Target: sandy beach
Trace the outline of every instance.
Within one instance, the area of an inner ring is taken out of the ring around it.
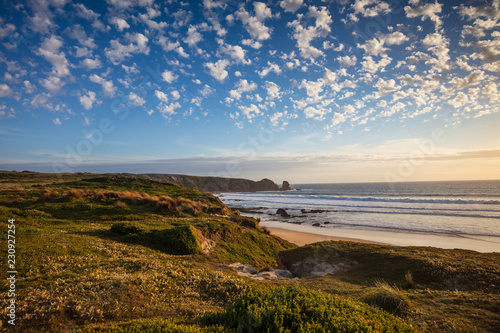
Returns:
[[[265,227],[274,235],[276,235],[290,242],[300,246],[313,243],[324,241],[328,241],[332,240],[335,241],[350,241],[363,243],[380,244],[386,244],[383,243],[354,238],[344,237],[339,237],[323,235],[316,234],[296,231],[272,227]]]
[[[500,252],[500,243],[497,237],[475,236],[475,237],[459,235],[440,235],[424,233],[412,233],[388,231],[379,231],[356,229],[328,228],[321,228],[305,225],[300,225],[275,221],[262,221],[260,225],[269,229],[273,235],[274,234],[300,246],[311,243],[329,240],[341,240],[377,244],[383,244],[399,246],[430,246],[439,248],[454,249],[454,248],[467,249],[482,252]]]

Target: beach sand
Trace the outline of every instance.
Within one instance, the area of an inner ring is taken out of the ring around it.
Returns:
[[[338,241],[350,241],[363,243],[378,244],[386,244],[384,243],[376,242],[353,238],[329,236],[310,233],[296,231],[279,228],[270,227],[266,227],[272,234],[280,237],[290,242],[300,246],[313,243],[324,241],[331,241],[329,240]]]
[[[260,225],[269,229],[271,233],[300,246],[316,242],[331,240],[341,240],[358,242],[376,244],[381,244],[399,246],[430,246],[439,248],[452,249],[456,248],[463,249],[467,249],[482,252],[500,252],[500,243],[498,237],[478,236],[450,235],[445,235],[422,233],[412,233],[388,231],[380,231],[356,229],[332,228],[320,228],[307,225],[298,225],[289,223],[274,221],[262,221]]]

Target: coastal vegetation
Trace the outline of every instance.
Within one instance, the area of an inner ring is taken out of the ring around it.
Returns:
[[[2,328],[17,332],[359,332],[491,332],[500,326],[500,254],[424,247],[399,247],[347,242],[325,242],[299,247],[271,234],[259,225],[258,221],[232,210],[211,194],[160,180],[122,175],[71,174],[57,175],[26,172],[0,172],[0,216],[2,221],[0,249],[7,258],[7,220],[14,219],[16,228],[16,325],[7,327],[7,298],[1,299]],[[243,276],[231,268],[234,263],[250,265],[257,271],[265,272],[277,268],[289,270],[295,278],[256,279],[250,274]],[[9,286],[3,275],[0,292],[6,296]]]

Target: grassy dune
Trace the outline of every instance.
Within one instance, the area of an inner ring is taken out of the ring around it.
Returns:
[[[409,332],[418,331],[441,332],[492,332],[499,324],[499,255],[428,248],[402,248],[342,242],[326,242],[300,248],[268,233],[254,219],[241,216],[227,207],[211,194],[159,181],[114,175],[73,174],[60,177],[45,174],[0,172],[0,217],[2,221],[0,251],[7,257],[7,219],[16,219],[16,268],[18,272],[16,284],[16,327],[11,327],[5,322],[8,298],[0,300],[1,327],[16,332],[203,332],[271,331],[296,332]],[[331,276],[319,277],[303,275],[300,279],[255,280],[240,276],[228,268],[229,263],[238,262],[251,265],[258,269],[278,266],[277,257],[280,252],[280,264],[290,266],[309,257],[332,262],[346,260],[353,264]],[[3,269],[0,290],[6,296],[8,286]]]

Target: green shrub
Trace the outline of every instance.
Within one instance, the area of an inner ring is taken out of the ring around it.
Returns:
[[[385,282],[380,282],[380,281],[376,283],[376,287],[373,291],[361,298],[361,302],[362,301],[368,304],[382,309],[388,312],[396,315],[401,316],[407,315],[410,311],[411,306],[409,301],[407,297],[396,287],[390,285]]]
[[[118,222],[120,223],[116,223],[111,226],[110,231],[114,233],[127,235],[130,234],[135,234],[140,233],[141,229],[135,225],[131,223],[123,222]]]
[[[386,313],[359,302],[343,300],[338,297],[326,295],[320,292],[293,286],[280,286],[246,293],[229,306],[225,312],[205,317],[205,323],[210,324],[221,324],[238,332],[307,332],[311,333],[330,332],[417,332],[413,327]]]
[[[219,271],[210,271],[202,271],[198,274],[193,274],[186,284],[191,288],[197,290],[202,298],[217,303],[227,304],[235,300],[239,296],[250,289],[247,283],[240,279],[231,276]]]
[[[120,239],[125,242],[140,244],[173,255],[183,255],[198,254],[202,253],[200,241],[203,237],[200,231],[190,225],[184,225],[168,229],[160,230],[156,230],[140,233],[127,233]]]
[[[214,327],[209,330],[190,325],[175,324],[172,320],[156,319],[142,319],[138,320],[133,320],[121,323],[104,324],[86,328],[77,332],[82,333],[135,333],[139,332],[158,333],[168,332],[169,333],[191,333],[214,332],[223,332],[221,328]]]

